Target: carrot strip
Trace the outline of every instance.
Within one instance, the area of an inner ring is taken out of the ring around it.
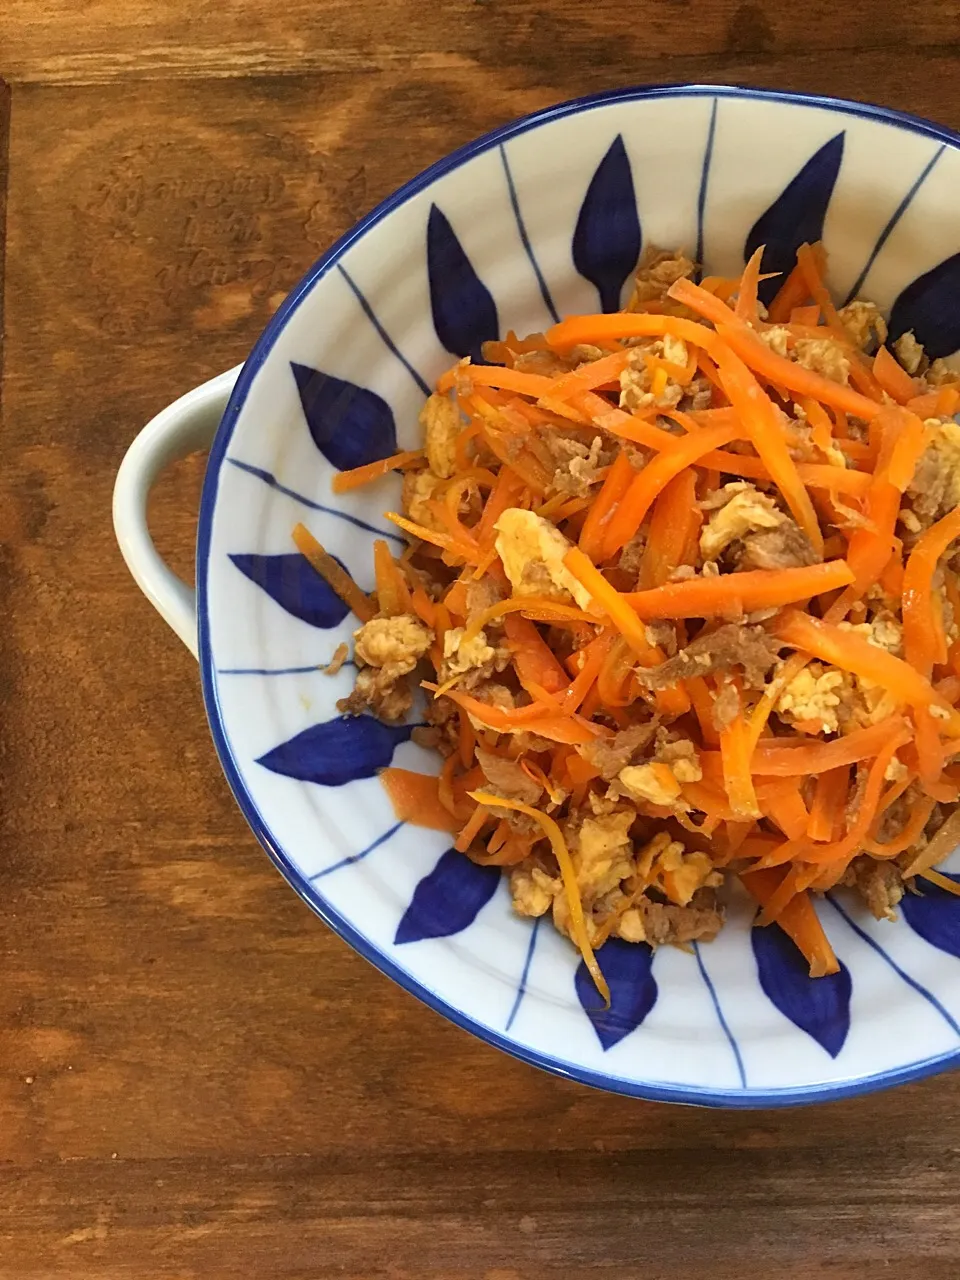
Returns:
[[[756,787],[756,795],[759,806],[764,816],[770,818],[783,832],[788,838],[797,839],[807,834],[810,816],[799,790],[799,783],[792,779],[789,785],[767,783]]]
[[[303,524],[297,523],[291,535],[297,548],[315,570],[344,602],[361,622],[368,622],[375,616],[376,608],[367,595],[363,593],[347,572],[323,547]]]
[[[917,384],[897,361],[887,347],[883,344],[874,357],[873,372],[877,381],[884,391],[900,404],[904,405],[917,396]]]
[[[621,502],[634,476],[634,468],[626,451],[620,450],[590,508],[579,538],[579,546],[592,560],[600,559],[602,542],[607,526],[617,505]]]
[[[457,836],[453,846],[460,852],[465,852],[480,833],[484,825],[489,819],[489,815],[486,809],[482,804],[478,804],[473,813]]]
[[[737,617],[754,610],[782,607],[845,586],[851,582],[853,574],[844,560],[836,560],[824,563],[781,570],[752,570],[706,578],[693,578],[671,583],[645,591],[626,593],[621,598],[640,618],[648,620],[721,616]]]
[[[855,730],[844,736],[822,742],[799,741],[793,746],[772,745],[783,739],[773,739],[758,744],[753,754],[752,765],[754,774],[762,776],[797,777],[818,775],[845,767],[875,755],[889,738],[904,727],[903,716],[894,715],[874,725]]]
[[[918,540],[907,561],[904,571],[902,601],[904,647],[907,662],[924,676],[929,677],[937,655],[935,642],[937,629],[933,603],[933,580],[940,558],[956,538],[960,536],[960,507],[930,527]]]
[[[423,449],[399,452],[389,457],[351,469],[337,473],[333,478],[331,487],[335,493],[344,493],[363,486],[395,469],[402,469],[422,460],[425,454]]]
[[[443,803],[439,796],[439,779],[433,775],[426,775],[400,768],[388,767],[380,772],[379,778],[389,798],[397,820],[430,829],[453,833],[460,829],[462,824]]]
[[[621,373],[627,366],[631,353],[629,349],[621,349],[584,365],[553,380],[549,394],[551,402],[560,401],[585,391],[591,391],[601,387],[606,383],[618,380]]]
[[[603,537],[602,558],[609,559],[626,544],[638,529],[653,502],[668,483],[704,454],[728,443],[739,434],[736,427],[705,428],[675,441],[671,449],[663,451],[634,476],[628,489],[610,520]]]
[[[790,272],[772,302],[768,310],[768,318],[771,323],[782,324],[788,320],[793,309],[806,302],[810,295],[805,275],[798,263]],[[811,249],[821,270],[825,260],[825,255],[820,242],[811,245]]]
[[[734,719],[720,731],[720,750],[723,769],[724,786],[733,816],[737,820],[754,820],[761,816],[750,770],[750,744],[748,728],[740,708]]]
[[[873,838],[866,838],[863,843],[863,848],[878,858],[890,859],[911,848],[919,839],[929,820],[936,802],[932,797],[919,797],[914,803],[906,821],[897,836],[887,842],[882,843]]]
[[[812,807],[806,833],[811,840],[826,842],[839,838],[845,803],[849,788],[849,765],[843,765],[834,769],[823,772],[817,778]]]
[[[739,284],[735,313],[739,319],[747,323],[755,323],[759,320],[758,301],[758,288],[761,277],[760,268],[765,246],[760,246],[746,263]]]
[[[793,941],[808,962],[811,977],[826,976],[839,971],[839,962],[827,938],[808,893],[796,894],[778,915],[778,925]],[[764,906],[770,901],[784,877],[782,872],[758,870],[740,874],[741,881],[755,899]]]
[[[647,590],[666,583],[675,569],[687,561],[687,552],[699,532],[703,517],[696,500],[696,475],[691,469],[682,472],[667,484],[656,501],[640,567],[638,584],[639,590]]]
[[[864,637],[792,609],[774,625],[774,633],[785,643],[835,666],[870,680],[886,689],[898,700],[915,707],[937,707],[944,713],[943,726],[949,725],[952,735],[960,735],[960,716],[933,688],[929,680],[907,662],[868,642]]]
[[[870,766],[855,818],[844,837],[837,841],[808,848],[804,854],[804,860],[818,864],[834,864],[853,857],[860,849],[870,830],[876,815],[886,770],[898,751],[910,738],[910,731],[904,726],[884,743]]]
[[[460,369],[460,376],[473,385],[511,391],[536,399],[551,392],[555,382],[552,378],[497,365],[475,365],[471,364]]]
[[[513,653],[514,664],[522,685],[533,682],[543,687],[550,694],[556,693],[568,687],[569,682],[562,667],[540,634],[533,622],[514,613],[504,615],[504,628]]]
[[[594,600],[624,637],[635,653],[642,659],[648,656],[651,648],[642,623],[635,610],[630,607],[629,598],[618,592],[604,577],[579,547],[573,547],[564,556],[564,565],[590,594]]]
[[[752,329],[738,321],[732,310],[688,280],[679,280],[669,289],[670,296],[714,322],[719,339],[735,352],[748,367],[771,383],[778,384],[790,391],[809,396],[869,422],[880,410],[882,405],[850,387],[833,381],[777,354],[767,346]]]
[[[510,809],[525,814],[540,824],[549,842],[561,873],[569,914],[571,936],[607,1007],[611,1004],[609,987],[597,961],[589,939],[575,867],[560,828],[553,818],[540,810],[514,800],[509,800],[481,791],[470,792],[472,798],[479,804]]]
[[[409,587],[386,542],[380,538],[374,541],[373,552],[377,598],[380,613],[390,617],[415,612]]]
[[[555,325],[547,332],[546,337],[551,346],[558,349],[566,349],[582,343],[608,343],[624,338],[648,336],[652,337],[673,336],[704,350],[713,357],[719,345],[716,334],[697,322],[688,319],[670,316],[620,312],[609,314],[571,316]],[[733,312],[719,303],[727,315],[732,316]]]
[[[739,414],[757,452],[781,492],[796,520],[806,534],[818,555],[822,556],[823,540],[816,514],[789,452],[783,430],[781,415],[742,360],[732,353],[722,353],[718,358],[718,367],[722,384],[732,404]]]

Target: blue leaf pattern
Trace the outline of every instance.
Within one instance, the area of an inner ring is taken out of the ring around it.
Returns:
[[[638,265],[642,244],[642,239],[631,168],[622,137],[618,134],[599,164],[589,185],[580,210],[573,239],[572,253],[577,272],[597,287],[603,312],[614,312],[620,309],[624,283]]]
[[[374,776],[377,771],[390,763],[396,746],[410,738],[414,725],[388,725],[367,715],[354,717],[344,716],[312,726],[259,758],[257,762],[273,772],[299,780],[327,786],[340,786],[355,780]]]
[[[849,971],[842,963],[838,974],[813,979],[809,977],[808,965],[791,939],[775,924],[760,928],[754,927],[750,933],[761,987],[766,995],[781,1013],[820,1044],[825,1051],[835,1058],[842,1048],[850,1027],[850,1001],[852,985]]]
[[[499,322],[496,305],[489,291],[479,278],[445,215],[436,205],[431,205],[427,228],[427,264],[433,323],[439,340],[446,350],[461,357],[469,356],[476,362],[482,361],[481,344],[499,337]]]
[[[759,296],[764,305],[770,302],[783,282],[783,276],[795,266],[797,249],[804,243],[812,243],[822,238],[824,221],[842,161],[845,135],[841,131],[821,147],[807,162],[768,209],[759,218],[747,236],[744,249],[744,257],[748,259],[759,246],[766,245],[761,264],[762,272],[779,272],[781,276],[759,283]]]
[[[581,961],[575,975],[575,988],[578,999],[593,1027],[604,1051],[608,1050],[641,1025],[657,1000],[658,988],[652,973],[652,948],[644,943],[634,944],[611,938],[596,955],[610,989],[610,1008],[605,1007],[586,965]]]
[[[904,919],[917,934],[933,946],[955,957],[960,958],[960,898],[927,881],[922,881],[922,890],[919,894],[906,893],[900,904]],[[960,881],[959,876],[949,876],[955,883]]]
[[[396,945],[427,939],[445,937],[458,933],[470,926],[481,909],[495,894],[501,877],[500,868],[474,864],[463,854],[452,848],[444,853],[433,870],[418,883],[411,901],[398,926],[395,938]]]
[[[289,613],[314,627],[330,628],[339,624],[350,610],[301,554],[294,553],[276,555],[232,554],[229,558],[244,575],[261,588]]]
[[[349,382],[292,361],[291,365],[310,433],[317,447],[331,465],[340,470],[348,470],[389,456],[397,451],[397,438],[392,409],[379,395]]]
[[[960,349],[960,252],[942,262],[915,280],[902,291],[894,303],[890,313],[889,339],[891,343],[908,331],[913,331],[918,342],[924,346],[926,354],[931,358],[947,356]]]

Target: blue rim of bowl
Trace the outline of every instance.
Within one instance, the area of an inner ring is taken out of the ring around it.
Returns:
[[[716,97],[777,102],[829,110],[889,124],[936,139],[960,151],[960,134],[920,117],[887,108],[824,96],[736,86],[671,84],[606,91],[557,104],[508,123],[460,147],[409,180],[362,218],[313,264],[287,296],[258,339],[235,384],[210,451],[200,503],[196,561],[199,658],[203,696],[211,732],[222,767],[237,802],[253,832],[291,887],[331,929],[397,984],[456,1025],[518,1059],[550,1073],[606,1091],[644,1099],[714,1107],[750,1109],[800,1105],[865,1094],[932,1075],[960,1063],[960,1049],[873,1075],[806,1086],[770,1090],[736,1089],[723,1090],[650,1081],[639,1082],[577,1066],[529,1048],[472,1019],[411,976],[362,935],[345,917],[332,908],[303,876],[276,841],[245,786],[223,724],[210,645],[207,576],[213,519],[222,464],[235,426],[252,383],[287,322],[311,289],[366,232],[432,182],[492,147],[549,122],[610,104],[667,97]]]

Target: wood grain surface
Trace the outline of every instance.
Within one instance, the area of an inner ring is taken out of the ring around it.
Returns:
[[[117,464],[140,424],[180,392],[241,359],[281,297],[319,251],[389,190],[461,142],[520,113],[582,92],[638,81],[738,81],[866,97],[960,126],[960,10],[955,0],[747,3],[730,0],[538,0],[220,0],[5,0],[0,22],[0,210],[3,326],[0,453],[0,896],[0,1279],[5,1280],[326,1280],[566,1280],[577,1276],[707,1280],[957,1280],[960,1260],[960,1076],[811,1110],[739,1114],[650,1105],[598,1094],[522,1066],[456,1030],[375,972],[315,919],[272,869],[233,805],[207,733],[194,662],[134,588],[112,541],[109,498]],[[160,549],[188,574],[203,459],[192,458],[163,479],[151,512]]]

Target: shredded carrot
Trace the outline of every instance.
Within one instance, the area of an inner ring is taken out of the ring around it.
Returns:
[[[808,963],[811,977],[826,976],[839,971],[839,963],[819,920],[809,894],[805,892],[795,895],[779,913],[778,924],[796,945]],[[776,871],[761,871],[741,873],[741,881],[751,894],[764,906],[770,901],[784,878],[784,873]]]
[[[781,570],[752,570],[706,578],[692,578],[644,591],[628,593],[621,598],[640,618],[648,620],[671,618],[727,616],[736,618],[747,612],[769,608],[777,608],[845,586],[854,579],[846,561],[836,561]],[[569,563],[568,568],[579,578],[577,571]]]
[[[453,846],[460,852],[466,852],[479,834],[488,820],[488,814],[486,808],[479,802],[473,813],[459,833]]]
[[[676,441],[671,449],[661,452],[636,474],[608,524],[602,542],[602,557],[609,560],[636,532],[653,503],[665,486],[705,453],[729,443],[738,433],[735,427],[706,428]]]
[[[386,616],[393,616],[412,613],[414,609],[411,593],[403,574],[390,552],[388,545],[384,540],[379,539],[374,542],[374,564],[379,611]]]
[[[905,405],[917,395],[916,383],[897,361],[885,345],[880,347],[874,359],[873,372],[882,389],[900,404]]]
[[[800,478],[783,434],[779,413],[746,365],[733,352],[721,354],[718,359],[718,367],[722,384],[734,407],[739,413],[759,456],[777,485],[795,518],[808,537],[817,554],[823,555],[823,538],[813,506]]]
[[[436,384],[461,417],[440,476],[423,450],[409,450],[336,477],[335,487],[345,492],[399,467],[417,466],[418,479],[390,520],[408,535],[399,558],[382,538],[372,546],[376,594],[369,598],[300,525],[294,541],[365,625],[376,618],[384,667],[360,665],[357,702],[376,709],[420,682],[431,700],[426,718],[445,758],[437,778],[390,769],[382,777],[399,816],[452,834],[456,848],[478,865],[517,869],[514,887],[529,880],[559,899],[561,918],[606,1000],[610,997],[594,952],[608,937],[629,937],[628,914],[651,892],[682,910],[696,890],[685,873],[657,859],[649,834],[681,838],[713,871],[738,876],[761,904],[757,925],[783,928],[817,977],[839,965],[817,918],[812,897],[843,881],[854,858],[897,859],[904,876],[930,874],[960,840],[960,640],[960,583],[951,555],[960,533],[960,510],[919,530],[906,492],[922,486],[918,465],[935,434],[927,420],[949,418],[960,406],[960,379],[938,388],[907,374],[886,346],[869,358],[859,349],[827,287],[826,254],[820,244],[804,246],[765,314],[761,246],[736,278],[678,279],[665,298],[624,313],[567,317],[545,333],[483,343],[483,364],[459,360]],[[644,822],[617,902],[595,893],[582,861],[581,823],[613,796]],[[722,500],[758,485],[791,520],[771,534],[734,508],[727,529]],[[849,365],[849,382],[834,381],[804,366],[802,343],[825,342]],[[843,676],[837,729],[814,703],[822,675]],[[624,767],[642,764],[655,799],[629,801],[627,788]],[[891,614],[902,623],[903,657],[880,646],[879,623]],[[704,520],[729,543],[709,564],[700,542]],[[860,724],[862,701],[880,707],[883,720]],[[938,804],[951,811],[932,837],[929,828]],[[530,513],[513,536],[504,512]],[[633,372],[650,393],[633,402]],[[504,808],[533,819],[520,830]]]
[[[390,767],[380,771],[379,778],[389,797],[398,820],[431,829],[453,833],[460,829],[462,824],[441,800],[439,794],[439,780],[436,776],[423,774],[400,768]]]
[[[933,580],[940,558],[956,538],[960,536],[960,507],[929,528],[917,541],[904,569],[902,606],[904,643],[906,659],[921,674],[929,677],[936,657],[934,641],[938,628],[933,605]]]
[[[401,470],[421,461],[425,455],[421,449],[400,452],[391,456],[349,470],[338,472],[332,480],[332,490],[337,493],[344,493],[363,486],[379,478],[393,470]]]
[[[639,573],[638,586],[642,591],[665,584],[676,569],[687,562],[702,522],[702,514],[696,500],[696,475],[691,469],[679,474],[666,485],[655,504]]]
[[[918,874],[930,882],[949,893],[960,896],[960,883],[950,878],[931,868],[928,868],[918,873]]]
[[[927,678],[905,661],[870,643],[861,636],[792,609],[775,627],[776,635],[787,644],[833,665],[879,684],[903,703],[915,707],[937,707],[943,714],[945,724],[949,724],[952,736],[960,735],[960,715],[935,691]]]
[[[609,987],[597,961],[588,936],[576,871],[570,854],[559,826],[547,813],[515,800],[511,800],[480,791],[470,793],[472,798],[480,805],[505,808],[526,814],[541,826],[549,842],[561,873],[570,919],[571,933],[591,976],[607,1007],[611,1004]]]
[[[616,508],[627,492],[634,477],[634,468],[627,452],[622,450],[618,454],[590,508],[579,537],[579,545],[586,555],[595,560],[600,559],[603,541],[607,526]]]
[[[844,815],[844,809],[849,789],[849,765],[842,765],[817,775],[813,801],[806,833],[811,840],[826,842],[839,838],[840,830]]]
[[[735,717],[719,734],[725,790],[735,821],[752,820],[761,816],[750,770],[750,743],[747,725],[740,709]]]
[[[370,600],[360,589],[347,572],[323,547],[303,524],[297,524],[291,535],[297,548],[315,570],[344,602],[361,622],[367,622],[373,617],[376,611]]]

